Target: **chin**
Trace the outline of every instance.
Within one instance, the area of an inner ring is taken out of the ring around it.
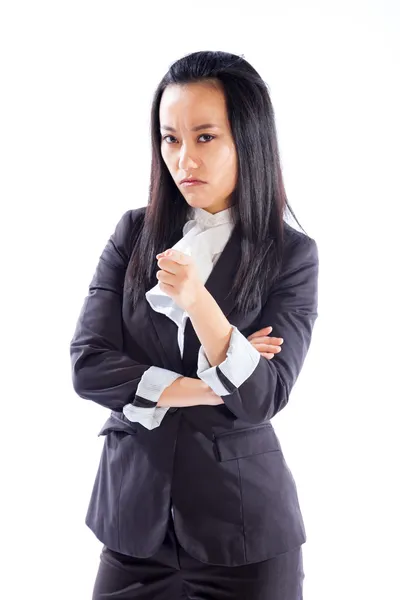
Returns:
[[[212,207],[213,203],[213,202],[208,199],[209,200],[202,199],[193,194],[188,197],[185,198],[186,202],[191,206],[194,207],[203,208],[207,208]]]

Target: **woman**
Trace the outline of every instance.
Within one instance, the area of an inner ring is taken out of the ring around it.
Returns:
[[[99,435],[106,436],[85,522],[104,544],[93,594],[94,599],[239,599],[300,600],[303,592],[302,546],[306,537],[295,484],[270,421],[287,403],[306,356],[317,314],[318,249],[314,240],[284,222],[285,209],[293,213],[286,198],[282,179],[273,110],[267,89],[259,74],[241,57],[221,52],[196,52],[174,63],[157,88],[152,108],[152,164],[149,206],[125,212],[101,255],[71,343],[74,388],[79,395],[112,410]],[[268,336],[273,329],[278,338]]]

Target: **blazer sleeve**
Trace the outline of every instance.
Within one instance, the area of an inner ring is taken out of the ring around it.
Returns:
[[[222,397],[226,406],[237,417],[251,423],[258,424],[270,419],[286,405],[291,391],[298,377],[310,346],[313,328],[318,315],[318,281],[319,261],[317,243],[310,237],[303,235],[296,241],[291,243],[285,254],[281,273],[271,290],[267,300],[262,309],[257,329],[273,326],[273,336],[283,338],[282,350],[271,360],[264,358],[234,325],[226,358],[220,365],[211,368],[202,346],[199,350],[197,375],[211,387],[216,394]]]
[[[166,369],[140,363],[125,354],[123,350],[122,299],[125,275],[130,256],[132,236],[137,224],[136,219],[140,218],[139,209],[127,211],[120,220],[101,254],[95,273],[89,286],[89,291],[81,310],[70,346],[70,353],[72,365],[72,381],[75,392],[82,398],[91,400],[112,410],[121,411],[128,405],[124,412],[132,420],[140,422],[149,429],[159,425],[168,408],[155,406],[164,388],[181,375]],[[134,401],[137,406],[130,408]]]

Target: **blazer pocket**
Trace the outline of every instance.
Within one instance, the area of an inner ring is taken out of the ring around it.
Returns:
[[[214,437],[215,453],[220,462],[270,452],[281,451],[281,446],[277,436],[271,424],[268,423],[254,427],[221,434]]]
[[[130,434],[136,434],[137,430],[134,424],[129,421],[122,413],[112,412],[110,416],[104,424],[97,436],[106,435],[112,431],[119,431],[124,432]]]

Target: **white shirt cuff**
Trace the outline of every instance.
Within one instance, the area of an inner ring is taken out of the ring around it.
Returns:
[[[133,404],[128,404],[123,407],[123,413],[130,421],[139,423],[149,430],[153,429],[157,427],[161,424],[162,420],[169,409],[168,407],[161,407],[147,408],[134,406]]]
[[[163,391],[178,378],[182,376],[178,373],[162,368],[151,366],[143,375],[138,385],[134,401],[128,404],[123,407],[123,413],[130,421],[139,423],[148,429],[153,429],[161,424],[162,420],[168,411],[170,407],[158,407],[157,403]]]
[[[247,339],[244,335],[240,333],[236,326],[233,326],[226,359],[219,365],[212,368],[201,345],[198,356],[198,366],[197,375],[202,380],[219,396],[231,394],[249,378],[256,368],[262,356]]]

